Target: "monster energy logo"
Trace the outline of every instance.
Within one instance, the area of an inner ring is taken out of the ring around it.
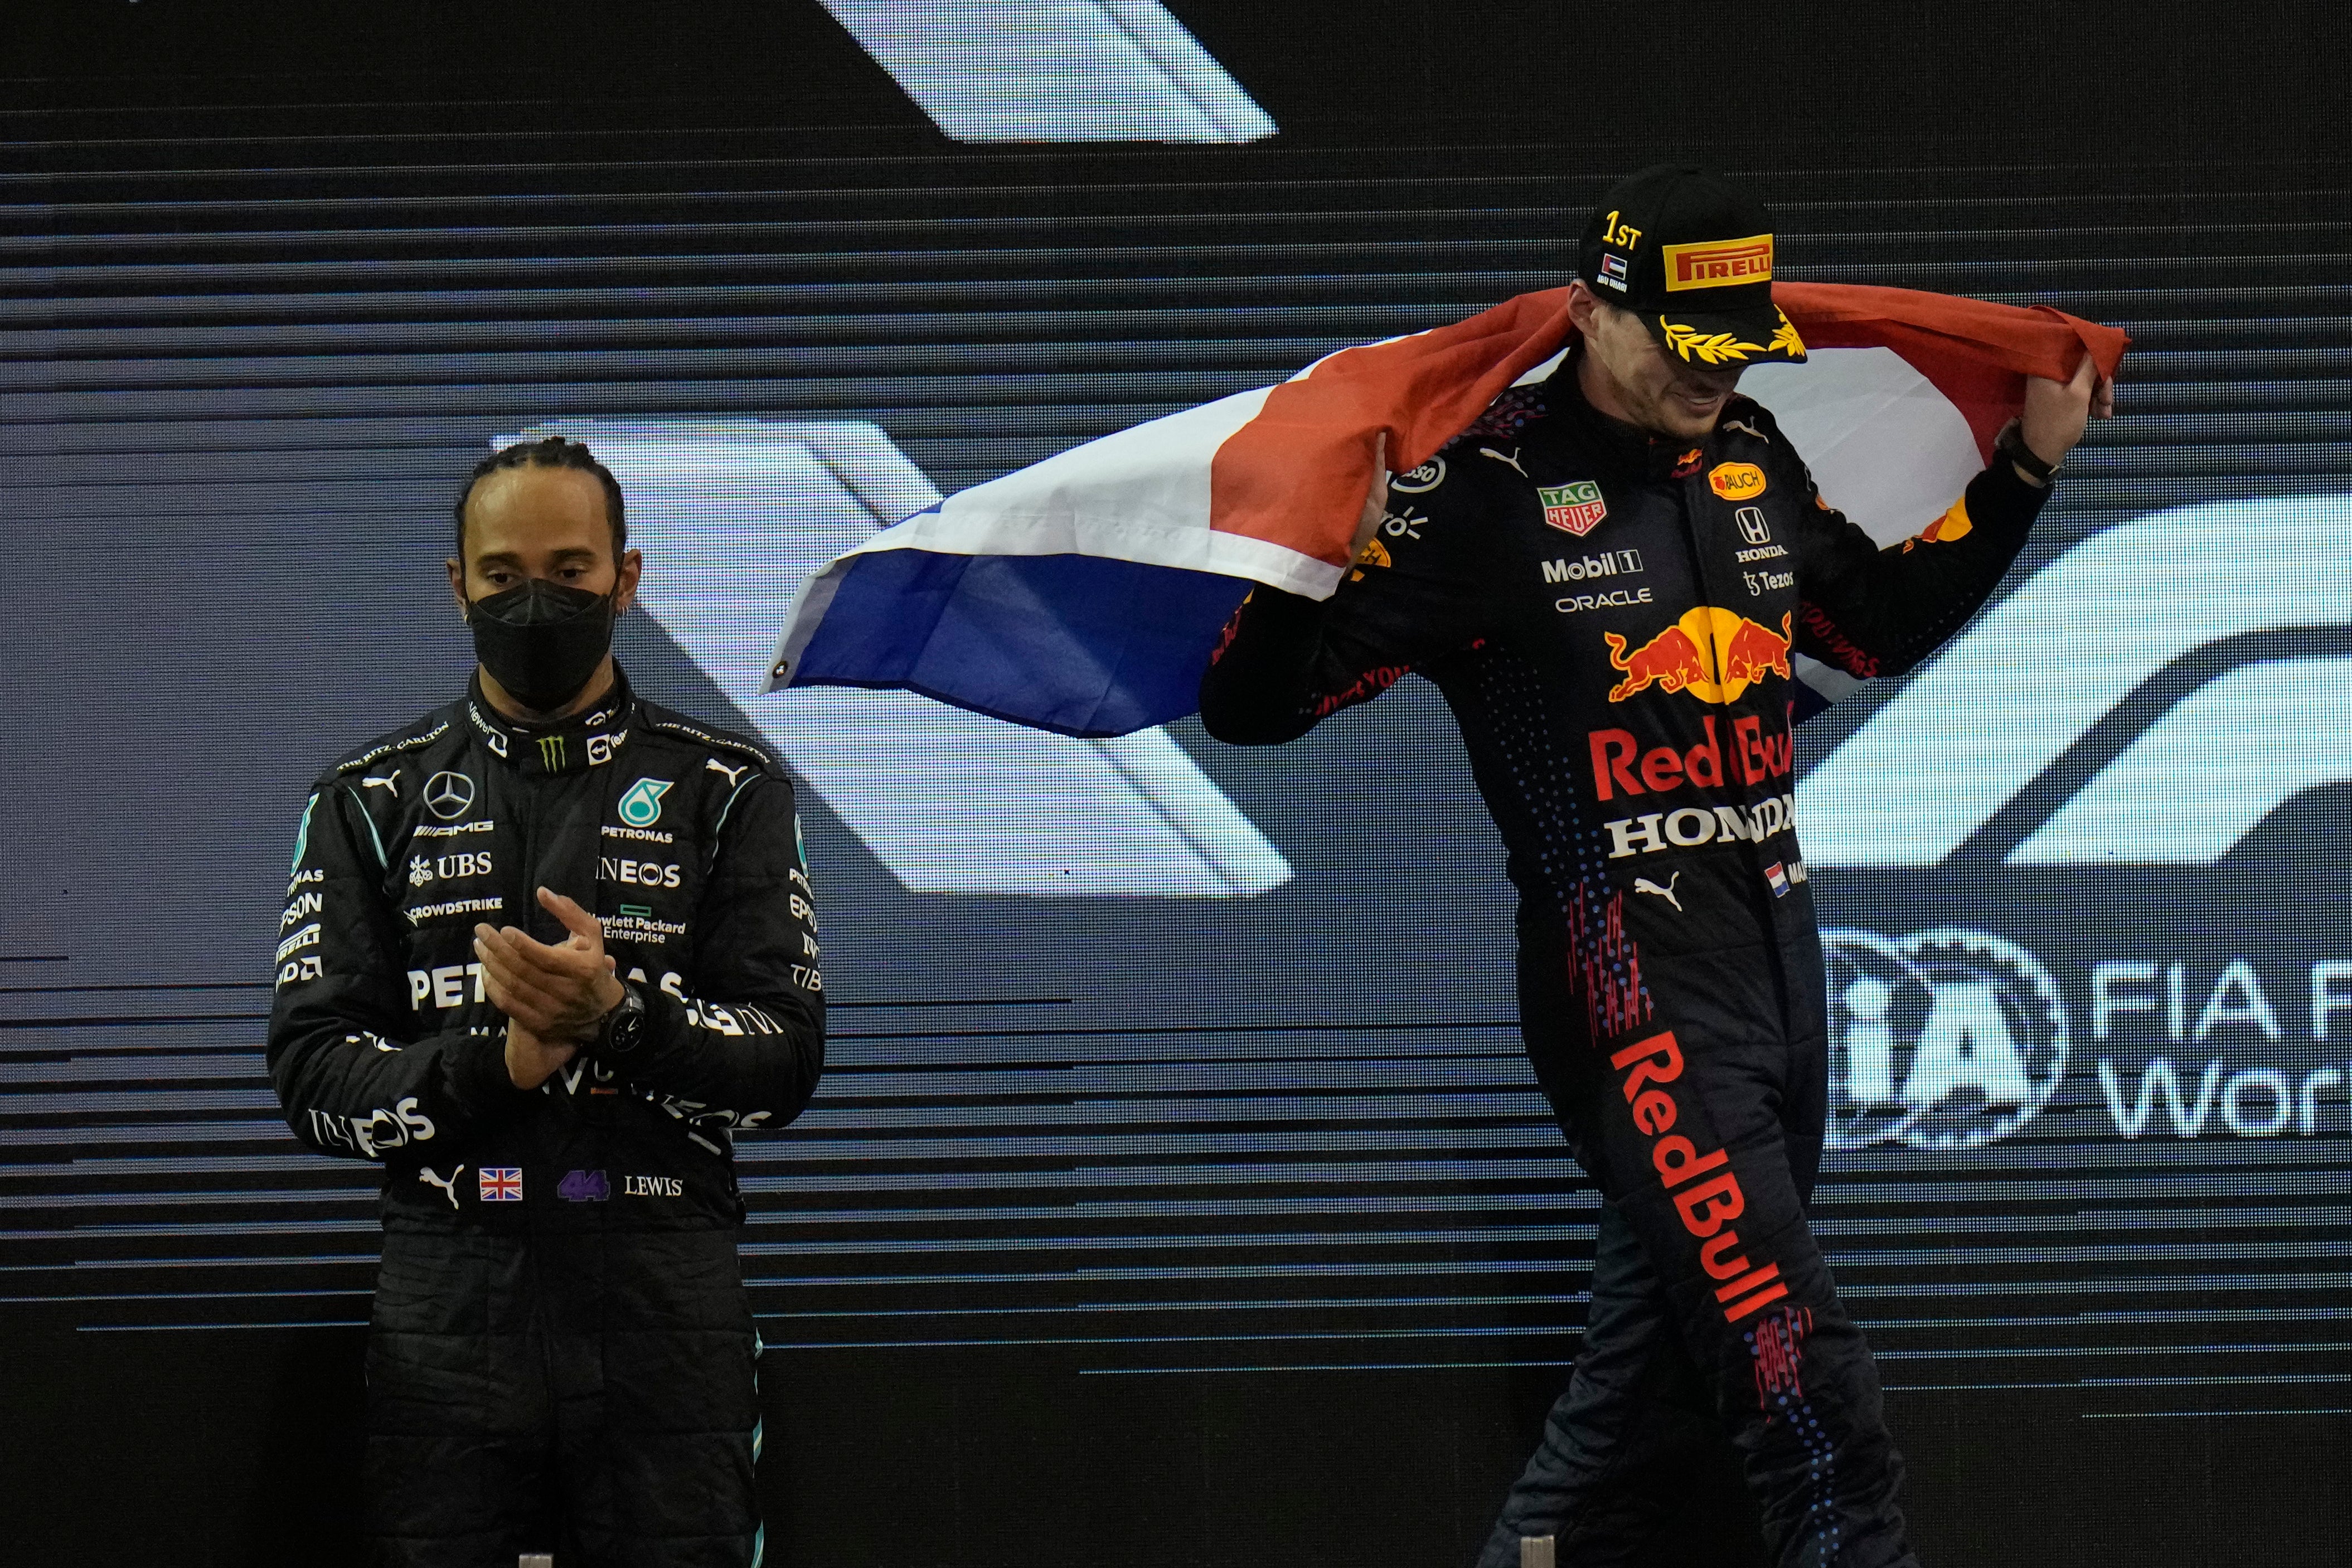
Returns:
[[[537,737],[537,744],[543,768],[551,771],[562,768],[565,758],[565,737],[559,735]]]

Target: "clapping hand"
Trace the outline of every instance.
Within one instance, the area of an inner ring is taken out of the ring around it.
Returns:
[[[506,1053],[509,1077],[520,1089],[535,1088],[571,1060],[581,1042],[592,1038],[624,993],[612,959],[604,953],[601,929],[595,918],[572,899],[541,886],[537,899],[571,933],[563,943],[541,943],[515,926],[476,925],[474,948],[481,963],[486,997],[509,1019]]]

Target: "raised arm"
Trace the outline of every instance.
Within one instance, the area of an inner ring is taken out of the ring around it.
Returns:
[[[1443,489],[1431,493],[1426,514],[1412,505],[1391,512],[1385,469],[1376,478],[1354,541],[1356,564],[1329,600],[1316,601],[1262,585],[1251,591],[1228,624],[1201,683],[1199,711],[1211,736],[1238,746],[1275,744],[1295,738],[1331,712],[1370,700],[1425,660],[1468,645],[1481,634],[1483,606],[1473,569],[1478,546],[1475,505]]]
[[[1964,623],[1990,595],[2020,550],[2049,493],[2046,484],[2000,453],[1950,507],[1916,536],[1883,549],[1821,498],[1808,474],[1804,482],[1815,505],[1797,542],[1801,651],[1856,677],[1900,674],[1915,667]],[[2031,457],[2053,468],[2080,440],[2088,416],[2112,413],[2112,396],[2086,356],[2072,382],[2031,379],[2019,430]]]

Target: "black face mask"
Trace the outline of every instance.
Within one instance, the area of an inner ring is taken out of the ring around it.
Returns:
[[[480,666],[517,700],[534,711],[546,712],[562,706],[582,690],[609,651],[615,612],[613,598],[540,580],[530,580],[521,585],[470,602],[468,618]]]

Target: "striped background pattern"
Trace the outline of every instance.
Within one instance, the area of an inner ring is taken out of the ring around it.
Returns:
[[[129,141],[66,149],[45,176],[0,175],[0,507],[27,524],[172,507],[260,538],[300,517],[429,515],[488,434],[552,414],[872,418],[948,492],[1143,419],[1279,378],[1338,346],[1449,321],[1517,291],[1555,284],[1600,181],[1511,171],[1573,165],[1559,150],[1466,149],[1410,160],[1275,148],[1079,156],[895,150],[682,163],[564,153],[534,165],[477,163],[462,141],[347,136],[310,152]],[[1176,1029],[1043,998],[976,1007],[861,997],[845,965],[822,1095],[790,1133],[744,1142],[748,1270],[772,1345],[945,1346],[1041,1354],[1082,1372],[1554,1363],[1570,1353],[1595,1199],[1565,1162],[1502,1008],[1467,998],[1457,1024],[1243,1016]],[[2076,1386],[2088,1415],[2352,1404],[2347,1138],[2122,1143],[2056,1108],[2020,1136],[1952,1159],[1906,1151],[1832,1157],[1817,1225],[1893,1387]],[[2171,503],[2352,488],[2352,222],[2343,170],[2293,167],[2085,190],[2066,168],[1770,173],[1785,275],[2046,302],[2128,329],[2137,340],[2119,412],[2074,462],[2038,550]],[[119,974],[51,987],[37,962],[0,965],[0,1298],[69,1311],[91,1332],[361,1321],[375,1249],[373,1172],[296,1149],[260,1066],[268,991],[243,973],[160,989],[125,956]],[[860,910],[834,906],[828,934],[854,944]]]

